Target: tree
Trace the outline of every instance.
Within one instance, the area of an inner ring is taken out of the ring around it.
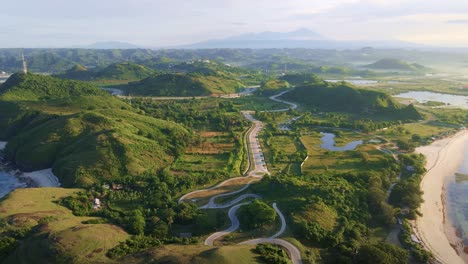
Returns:
[[[127,223],[126,223],[131,233],[139,235],[144,233],[146,223],[145,220],[143,213],[140,209],[136,209],[132,211],[131,211],[130,215],[125,218],[125,219]]]
[[[408,263],[409,255],[406,251],[394,245],[389,244],[385,243],[379,243],[372,245],[365,245],[360,248],[357,257],[356,263],[367,264],[404,264]]]
[[[276,217],[276,211],[271,207],[267,204],[259,200],[255,200],[255,201],[247,205],[242,208],[240,213],[241,223],[249,229],[257,228],[274,221]]]

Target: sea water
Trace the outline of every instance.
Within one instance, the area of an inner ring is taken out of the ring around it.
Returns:
[[[4,197],[6,195],[12,191],[18,188],[22,188],[27,187],[25,183],[19,181],[19,180],[16,176],[9,172],[5,171],[0,168],[0,198]]]
[[[447,184],[446,193],[447,213],[450,220],[457,230],[457,233],[463,241],[465,246],[468,246],[468,140],[465,144],[464,158],[462,163],[459,168],[456,174],[449,178]]]

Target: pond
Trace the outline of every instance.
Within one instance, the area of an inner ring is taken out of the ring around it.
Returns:
[[[331,133],[325,133],[321,132],[320,134],[323,135],[321,139],[322,143],[320,147],[327,150],[334,151],[345,151],[352,150],[356,149],[359,145],[363,144],[363,140],[361,140],[353,141],[344,146],[339,147],[335,146],[335,135]]]

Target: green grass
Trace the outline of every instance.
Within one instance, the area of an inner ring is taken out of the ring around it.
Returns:
[[[79,263],[108,263],[113,262],[105,256],[106,251],[128,238],[128,234],[119,227],[107,224],[83,224],[81,222],[96,218],[92,217],[76,217],[70,211],[54,202],[65,197],[70,196],[81,190],[78,189],[48,188],[37,188],[35,189],[18,189],[11,193],[0,202],[0,217],[11,221],[16,228],[37,226],[36,231],[21,241],[15,252],[8,257],[3,263],[45,263],[67,261]],[[48,224],[39,224],[40,218],[53,217]]]
[[[376,149],[374,145],[370,144],[359,145],[355,151],[345,151],[341,152],[324,150],[320,147],[322,135],[317,132],[312,132],[309,134],[301,137],[301,141],[307,149],[309,157],[302,167],[302,172],[308,174],[319,174],[327,172],[343,173],[350,172],[355,172],[365,170],[371,170],[378,171],[386,166],[384,154]],[[353,132],[345,132],[341,132],[341,137],[335,137],[336,146],[346,145],[349,142],[357,140],[365,140],[376,139],[372,136]],[[364,162],[362,158],[356,154],[358,152],[363,152],[368,153],[369,157],[368,161]]]
[[[125,258],[121,261],[131,264],[152,262],[156,263],[191,264],[242,264],[259,263],[256,258],[258,256],[251,250],[256,247],[248,245],[242,246],[238,245],[234,246],[225,246],[218,248],[214,248],[198,245],[168,245],[152,249],[151,249],[142,254]]]

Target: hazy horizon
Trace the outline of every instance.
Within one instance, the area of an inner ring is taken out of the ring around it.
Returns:
[[[450,0],[443,3],[435,0],[424,1],[420,0],[333,0],[327,1],[301,0],[285,1],[205,0],[200,3],[183,1],[149,0],[113,0],[66,2],[55,0],[47,0],[38,2],[30,0],[20,0],[4,3],[0,8],[0,22],[2,26],[0,30],[4,37],[0,48],[27,47],[72,47],[86,45],[97,42],[114,41],[125,42],[146,47],[167,47],[194,43],[214,39],[220,39],[242,34],[268,31],[279,32],[287,32],[302,28],[307,28],[327,38],[337,40],[396,40],[441,47],[468,47],[468,34],[465,34],[468,23],[468,2],[460,0]]]

